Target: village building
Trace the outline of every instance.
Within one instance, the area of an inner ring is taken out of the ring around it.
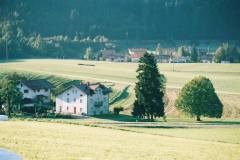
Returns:
[[[142,55],[147,52],[148,52],[148,50],[144,48],[129,48],[128,50],[130,55],[135,54],[142,54]]]
[[[123,55],[116,53],[116,51],[112,49],[111,50],[107,50],[105,49],[100,51],[102,56],[101,59],[106,61],[115,62],[124,62],[125,58],[124,59],[124,55]]]
[[[135,53],[136,54],[130,54],[131,63],[132,62],[139,62],[140,58],[144,55],[143,54],[139,54]]]
[[[20,81],[18,85],[17,86],[22,94],[23,94],[23,105],[26,106],[34,106],[34,101],[37,96],[42,96],[43,98],[44,103],[48,103],[50,102],[51,94],[51,90],[53,87],[53,85],[46,80],[42,79],[37,79],[39,80],[28,80]]]
[[[162,54],[164,55],[155,55],[155,58],[157,62],[162,63],[169,63],[171,59],[171,57],[172,56],[168,55]]]
[[[93,84],[85,84],[81,83],[76,85],[72,85],[67,88],[61,92],[56,96],[56,113],[62,114],[83,115],[93,115],[108,114],[109,112],[109,94],[112,90],[99,83]]]

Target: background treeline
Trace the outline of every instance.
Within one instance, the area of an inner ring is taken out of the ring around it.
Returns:
[[[240,25],[239,16],[240,18],[240,12],[239,8],[240,4],[240,0],[164,0],[122,0],[118,1],[114,0],[73,0],[69,1],[63,0],[0,0],[0,10],[1,20],[7,19],[14,13],[21,17],[24,21],[23,25],[26,32],[31,33],[39,33],[44,37],[56,35],[66,35],[72,37],[78,32],[82,37],[90,36],[94,37],[98,35],[104,35],[112,39],[187,39],[239,39],[240,35],[239,29]]]
[[[152,44],[156,46],[156,41],[163,40],[167,43],[168,47],[176,47],[177,40],[189,40],[195,44],[199,39],[212,40],[217,40],[217,44],[231,40],[237,40],[236,43],[239,44],[240,31],[239,33],[240,23],[237,18],[240,17],[240,12],[239,8],[240,4],[239,0],[210,0],[206,1],[198,0],[123,0],[119,1],[111,0],[73,0],[69,1],[61,0],[44,0],[40,1],[34,0],[0,0],[0,59],[13,58],[83,58],[86,49],[91,47],[93,52],[97,52],[104,48],[113,48],[122,53],[127,53],[127,48],[136,47],[147,47],[142,45],[142,41],[148,41],[153,40]],[[218,56],[222,59],[228,59],[223,56]],[[121,40],[120,44],[116,40]]]

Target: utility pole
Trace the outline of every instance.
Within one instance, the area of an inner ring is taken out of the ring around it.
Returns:
[[[174,65],[174,61],[173,64],[173,73],[175,70]]]

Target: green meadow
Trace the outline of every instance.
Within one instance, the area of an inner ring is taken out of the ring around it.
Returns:
[[[20,155],[27,160],[37,159],[42,160],[46,159],[51,160],[101,160],[110,160],[114,159],[119,160],[125,159],[132,160],[170,160],[174,159],[179,160],[202,160],[206,159],[211,160],[224,160],[228,159],[235,160],[239,159],[240,151],[240,128],[232,124],[224,124],[223,120],[221,125],[217,126],[206,124],[196,124],[196,122],[157,122],[150,124],[144,124],[138,123],[138,127],[128,126],[136,123],[125,122],[125,124],[111,120],[103,120],[99,121],[98,118],[90,119],[84,120],[25,120],[14,120],[0,123],[0,147],[9,149]],[[187,128],[180,128],[185,125],[193,127]],[[195,126],[205,126],[199,128]],[[163,126],[173,126],[167,128]]]
[[[113,92],[110,96],[111,109],[115,106],[122,106],[125,108],[124,115],[105,115],[87,118],[77,119],[68,119],[42,118],[38,119],[28,118],[14,118],[10,121],[0,122],[0,148],[5,148],[15,152],[27,160],[37,159],[38,160],[107,160],[120,160],[124,159],[131,160],[206,160],[204,159],[213,160],[238,160],[240,153],[240,107],[239,103],[240,95],[240,64],[159,64],[159,71],[167,77],[167,94],[169,102],[165,110],[167,117],[167,122],[163,122],[162,119],[157,119],[156,122],[147,122],[141,119],[134,118],[128,115],[131,111],[131,105],[134,100],[134,84],[136,80],[136,75],[137,63],[123,63],[101,62],[74,60],[55,60],[51,59],[39,60],[35,59],[33,60],[22,60],[0,63],[0,77],[9,72],[15,72],[24,74],[30,78],[46,78],[55,85],[58,86],[72,79],[96,82],[101,82],[113,88]],[[177,111],[173,105],[180,88],[188,81],[198,75],[204,75],[211,79],[219,96],[224,104],[224,114],[222,119],[216,119],[202,118],[203,122],[196,122],[195,119],[187,117]]]
[[[136,80],[136,71],[138,64],[136,63],[125,63],[103,62],[90,61],[72,60],[54,60],[51,59],[47,60],[21,60],[13,62],[7,63],[0,63],[0,71],[3,72],[3,71],[10,72],[8,71],[26,72],[40,74],[56,75],[57,76],[73,79],[81,79],[95,81],[108,81],[117,83],[122,84],[134,84]],[[200,75],[206,76],[212,80],[217,91],[221,92],[234,93],[240,93],[240,64],[197,64],[193,63],[189,64],[173,64],[163,63],[159,64],[159,68],[160,72],[166,76],[167,80],[167,88],[181,88],[184,84],[195,76]],[[94,66],[80,65],[77,64],[91,64]]]
[[[93,61],[71,60],[37,59],[33,59],[29,60],[19,60],[6,63],[0,63],[0,73],[16,72],[34,75],[39,78],[49,76],[54,76],[67,79],[76,79],[94,82],[101,82],[107,84],[111,84],[114,91],[110,97],[115,101],[110,106],[122,106],[126,109],[125,112],[130,113],[132,104],[134,99],[134,92],[133,88],[136,80],[136,71],[138,64],[136,63],[121,63],[109,62]],[[169,103],[166,109],[167,116],[168,115],[180,116],[173,105],[179,90],[183,85],[194,77],[199,75],[203,75],[210,78],[224,105],[224,116],[235,118],[240,116],[240,107],[239,103],[240,95],[240,64],[203,64],[199,63],[179,64],[160,63],[159,68],[160,72],[166,76],[167,82],[166,84]],[[56,84],[62,83],[55,79],[50,81]]]

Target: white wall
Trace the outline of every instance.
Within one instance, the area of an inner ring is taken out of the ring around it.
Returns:
[[[46,101],[47,102],[51,101],[50,100],[51,92],[49,88],[47,91],[44,89],[37,90],[33,90],[29,88],[25,85],[22,83],[21,83],[16,86],[19,88],[23,95],[23,98],[27,98],[34,99],[36,96],[41,95],[48,97]],[[24,90],[28,90],[28,93],[24,93]]]
[[[84,113],[85,114],[87,114],[87,97],[88,99],[87,95],[76,87],[72,87],[56,97],[56,113],[70,114],[74,114],[74,107],[76,107],[76,114],[80,115]],[[62,108],[62,110],[60,113],[60,108]],[[69,100],[69,102],[66,101]],[[81,95],[83,96],[80,96]]]
[[[92,115],[107,114],[109,113],[109,106],[108,99],[108,95],[103,95],[102,92],[101,88],[98,88],[97,93],[92,95],[93,96],[89,96],[88,113],[88,115]],[[95,102],[99,102],[97,101],[102,101],[103,103],[103,105],[99,107],[97,107],[95,106]]]
[[[67,90],[61,94],[56,97],[56,113],[69,114],[74,114],[74,107],[76,107],[76,114],[80,115],[84,114],[83,113],[87,115],[91,115],[108,114],[109,112],[109,104],[108,95],[103,95],[101,89],[99,90],[97,94],[93,94],[92,96],[86,94],[76,87],[71,87],[71,88]],[[97,102],[98,101],[103,101],[103,106],[97,107],[95,107],[95,102]],[[69,102],[67,102],[67,99],[69,99]],[[60,113],[60,108],[62,109]],[[81,99],[81,104],[80,102]]]

